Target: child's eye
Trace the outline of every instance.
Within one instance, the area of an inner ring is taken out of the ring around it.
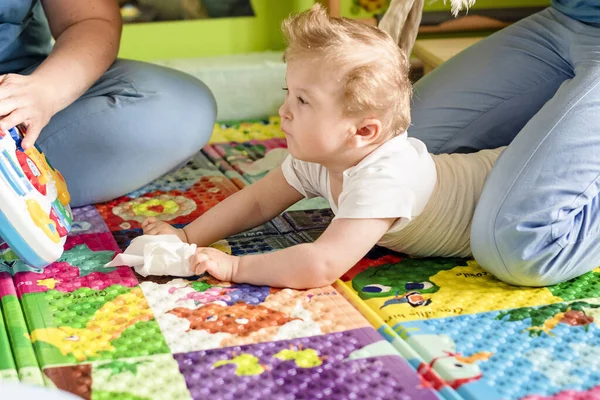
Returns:
[[[287,93],[289,89],[286,87],[282,87],[282,90],[286,91]]]
[[[309,104],[301,97],[297,97],[297,98],[300,103],[300,104],[304,105]]]

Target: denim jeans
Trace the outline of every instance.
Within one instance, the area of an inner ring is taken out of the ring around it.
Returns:
[[[539,286],[555,284],[583,274],[600,266],[600,27],[585,24],[569,17],[552,8],[548,8],[496,33],[464,51],[427,75],[415,85],[410,135],[424,141],[432,153],[469,152],[508,145],[489,175],[475,213],[471,233],[471,245],[474,256],[481,266],[505,282],[516,285]]]

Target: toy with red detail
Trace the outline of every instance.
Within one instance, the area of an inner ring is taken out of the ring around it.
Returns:
[[[21,147],[21,142],[26,132],[25,127],[19,126],[4,132],[0,131],[0,237],[24,262],[33,267],[41,268],[57,260],[62,254],[65,242],[72,223],[72,215],[69,204],[70,196],[63,176],[51,166],[44,154],[35,146],[26,150]]]

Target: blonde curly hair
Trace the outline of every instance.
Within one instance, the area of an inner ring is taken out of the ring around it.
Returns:
[[[346,115],[353,116],[368,113],[375,113],[382,123],[383,131],[389,133],[390,137],[405,132],[410,123],[410,101],[412,93],[412,86],[408,76],[409,68],[408,58],[389,35],[380,29],[351,19],[330,17],[322,6],[317,3],[309,10],[283,20],[282,30],[287,46],[283,56],[284,63],[302,57],[318,57],[331,67],[340,69],[340,80],[344,86],[344,111]]]

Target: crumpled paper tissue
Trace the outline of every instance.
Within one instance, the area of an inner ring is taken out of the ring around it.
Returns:
[[[196,250],[196,244],[190,244],[182,242],[176,235],[144,235],[134,238],[123,253],[119,254],[110,262],[105,265],[107,267],[113,267],[127,265],[133,267],[137,273],[145,277],[149,275],[160,276],[167,275],[171,276],[186,277],[195,275],[189,264],[189,260]]]

